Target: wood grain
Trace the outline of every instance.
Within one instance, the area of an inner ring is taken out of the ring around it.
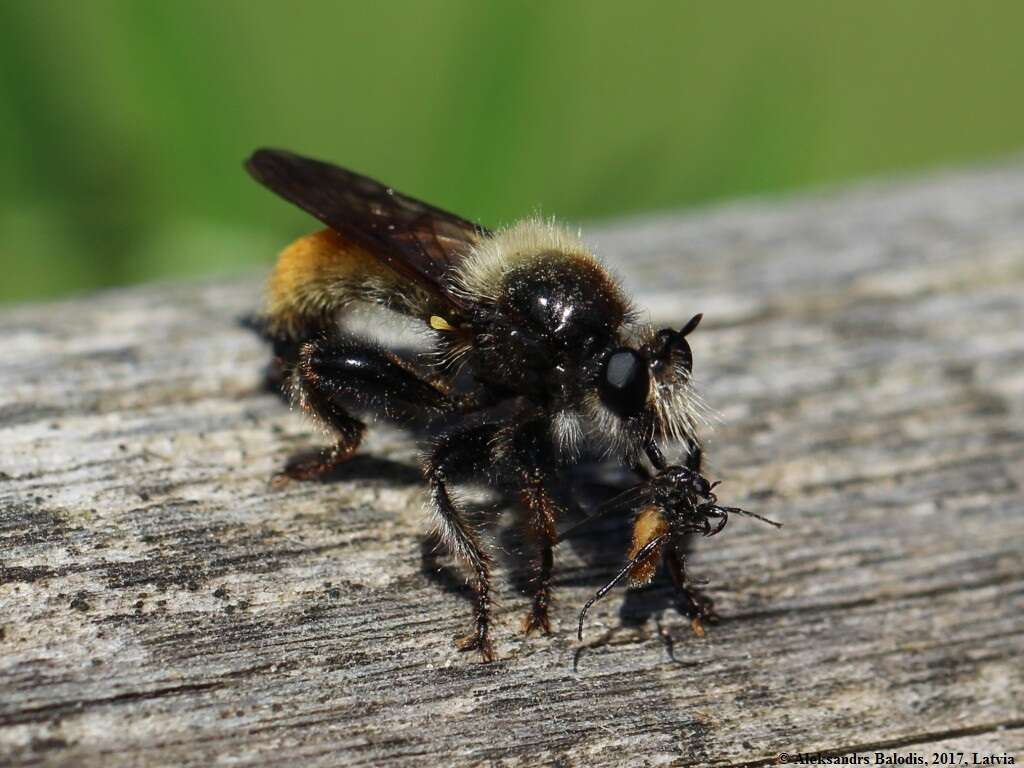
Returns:
[[[498,662],[486,666],[452,648],[451,638],[468,627],[469,606],[460,575],[431,558],[414,440],[386,424],[370,432],[361,457],[331,483],[272,489],[268,480],[289,456],[321,441],[310,426],[260,386],[267,350],[236,321],[259,304],[259,281],[147,286],[50,304],[9,308],[0,313],[0,759],[3,765],[769,765],[780,752],[930,752],[945,749],[1024,755],[1024,165],[1012,165],[832,191],[776,203],[744,202],[690,214],[639,218],[589,233],[597,248],[660,322],[706,313],[692,344],[705,398],[722,417],[709,438],[710,475],[724,479],[722,498],[785,522],[781,532],[742,518],[696,548],[692,562],[725,617],[700,640],[671,608],[669,586],[613,595],[594,609],[582,645],[573,637],[577,609],[621,562],[628,535],[612,520],[558,548],[554,636],[523,638],[517,627],[527,604],[507,517],[493,533],[499,552]]]

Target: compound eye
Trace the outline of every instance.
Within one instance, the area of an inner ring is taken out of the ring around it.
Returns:
[[[620,416],[625,417],[633,416],[642,411],[647,401],[650,389],[650,378],[646,359],[633,349],[620,348],[610,354],[604,364],[599,390],[600,397],[605,406]]]

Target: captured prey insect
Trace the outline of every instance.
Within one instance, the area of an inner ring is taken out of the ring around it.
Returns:
[[[352,457],[366,428],[353,411],[403,420],[424,419],[429,436],[424,468],[436,530],[454,557],[470,570],[475,602],[472,632],[458,644],[491,661],[491,556],[479,530],[451,492],[458,473],[483,477],[515,494],[523,505],[535,571],[531,609],[523,628],[549,633],[553,551],[564,506],[556,490],[561,473],[587,450],[598,449],[650,478],[645,459],[656,473],[615,508],[636,514],[630,569],[637,575],[652,572],[661,551],[686,611],[698,621],[712,612],[710,601],[699,598],[686,582],[681,537],[694,527],[705,533],[724,525],[729,508],[715,506],[708,482],[701,477],[701,449],[696,431],[701,405],[691,386],[692,356],[687,337],[702,320],[698,314],[680,329],[655,329],[641,323],[621,288],[578,235],[550,221],[529,219],[494,232],[347,170],[281,150],[260,149],[246,164],[258,182],[317,217],[327,228],[297,240],[282,252],[270,279],[263,327],[289,374],[292,401],[335,436],[335,444],[316,459],[289,463],[282,477],[313,481]],[[415,319],[429,337],[433,352],[415,364],[374,343],[342,331],[339,321],[352,304],[372,304]],[[668,466],[660,447],[670,441],[685,446],[685,469]]]
[[[675,586],[680,610],[691,616],[694,633],[704,635],[702,619],[714,616],[713,604],[706,596],[687,588],[683,543],[688,535],[715,536],[726,527],[730,513],[751,517],[776,527],[782,527],[777,522],[740,508],[720,506],[713,490],[719,483],[710,483],[697,472],[682,466],[668,466],[655,476],[624,491],[603,504],[595,513],[559,536],[561,542],[577,529],[604,515],[625,512],[635,514],[632,540],[626,565],[584,605],[579,617],[578,638],[582,640],[584,621],[587,611],[627,575],[632,586],[643,586],[650,582],[655,572],[659,556],[663,556]]]

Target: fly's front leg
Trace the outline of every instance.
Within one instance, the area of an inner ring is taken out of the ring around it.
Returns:
[[[687,454],[683,466],[697,474],[701,474],[703,458],[702,446],[697,438],[691,438],[687,448]],[[666,469],[667,463],[663,453],[653,438],[646,445],[644,449],[653,467],[659,472]],[[647,479],[651,476],[647,473]]]
[[[292,381],[292,401],[336,436],[336,443],[315,459],[289,463],[275,481],[279,484],[289,479],[317,480],[353,456],[361,440],[366,426],[348,411],[351,404],[390,418],[416,412],[439,412],[448,406],[447,394],[440,388],[425,380],[410,366],[395,355],[365,341],[333,335],[323,335],[301,346]]]
[[[430,484],[431,498],[438,536],[454,557],[471,570],[470,582],[474,592],[474,629],[469,635],[457,641],[460,650],[477,650],[484,661],[493,661],[494,651],[490,638],[491,589],[490,584],[491,558],[481,545],[479,533],[454,501],[449,490],[451,470],[486,463],[489,456],[489,440],[494,434],[490,427],[448,432],[439,438],[425,468],[425,473]]]
[[[550,437],[543,423],[531,422],[516,428],[512,438],[512,453],[516,461],[520,499],[527,512],[527,533],[536,547],[532,584],[533,594],[531,610],[524,618],[523,630],[528,634],[535,629],[549,635],[551,631],[549,611],[552,600],[551,585],[553,566],[553,547],[558,539],[557,520],[562,511],[549,491],[550,469],[554,462],[550,446]]]
[[[537,468],[522,471],[520,497],[528,513],[528,529],[537,549],[533,582],[533,595],[531,611],[524,617],[523,630],[528,634],[536,629],[547,635],[551,632],[549,609],[552,601],[551,592],[551,583],[553,568],[553,547],[557,539],[556,522],[559,510],[545,486],[545,473]]]
[[[694,439],[689,446],[687,455],[684,466],[696,474],[701,474],[703,462],[703,450],[700,442]]]

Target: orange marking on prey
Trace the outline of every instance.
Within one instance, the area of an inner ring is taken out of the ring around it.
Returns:
[[[659,508],[654,506],[646,506],[638,512],[635,519],[631,544],[627,557],[633,559],[645,545],[668,531],[668,524]],[[651,582],[663,547],[659,546],[630,570],[630,581],[633,586],[641,586]]]

